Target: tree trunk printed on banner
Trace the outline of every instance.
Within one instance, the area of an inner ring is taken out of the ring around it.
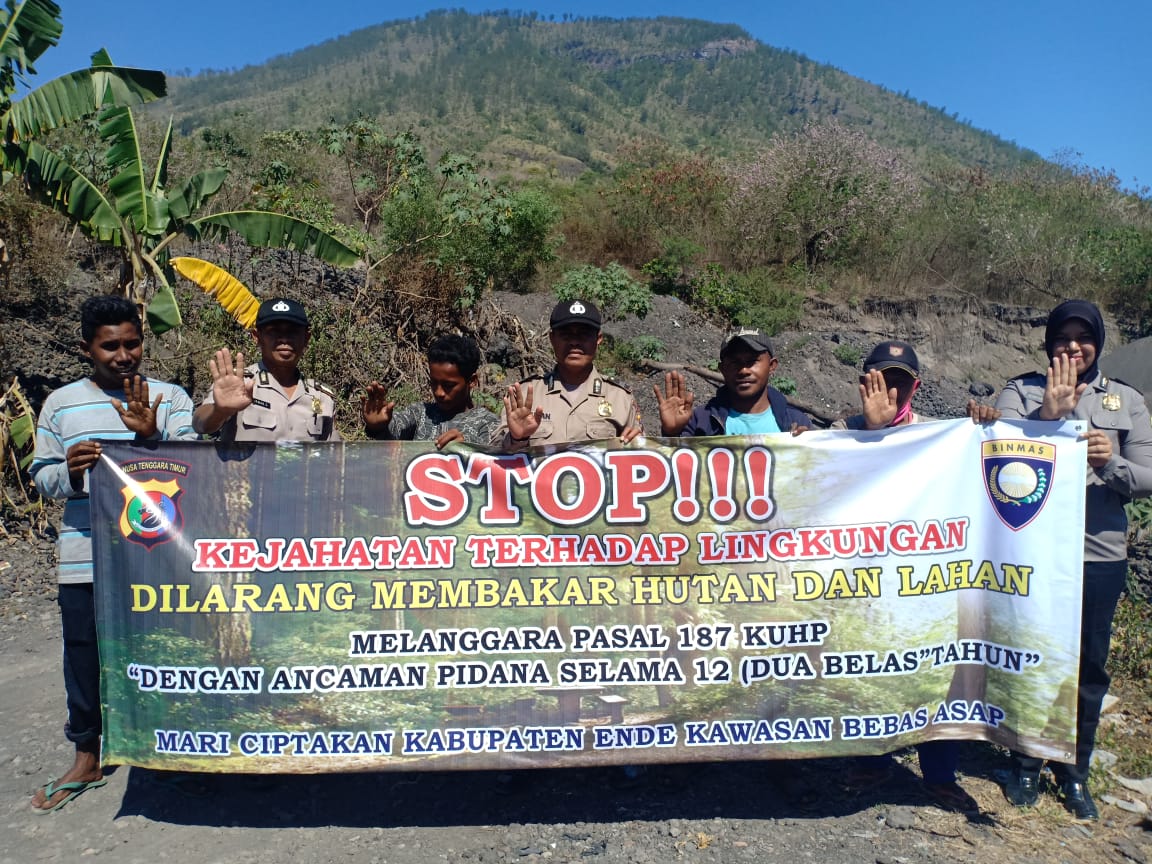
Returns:
[[[987,641],[987,631],[988,623],[984,600],[984,592],[980,590],[957,590],[957,640],[968,640]],[[955,668],[947,697],[948,701],[957,700],[984,700],[986,696],[987,676],[987,666],[983,663],[958,663]]]
[[[254,453],[253,458],[229,462],[224,477],[224,520],[225,536],[236,538],[245,537],[249,535],[249,518],[252,508],[250,467],[254,461],[259,461]],[[251,657],[252,623],[248,612],[219,613],[212,617],[211,639],[218,661],[225,666],[247,665]],[[233,585],[250,581],[251,573],[220,573],[215,578],[227,597],[231,595]]]

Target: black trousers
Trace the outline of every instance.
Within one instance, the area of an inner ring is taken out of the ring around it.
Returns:
[[[63,667],[68,713],[65,735],[82,752],[99,753],[102,729],[100,685],[100,667],[92,583],[60,585],[58,599],[61,615],[63,639]]]
[[[1052,763],[1051,768],[1059,783],[1067,780],[1084,782],[1087,778],[1103,701],[1110,683],[1110,677],[1106,669],[1114,615],[1119,598],[1126,584],[1127,560],[1111,562],[1085,562],[1084,569],[1079,678],[1077,706],[1077,737],[1076,760],[1074,764]],[[1043,764],[1043,759],[1013,753],[1019,771],[1038,774]]]

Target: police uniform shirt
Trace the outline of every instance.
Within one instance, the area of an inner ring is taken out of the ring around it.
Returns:
[[[1113,454],[1109,462],[1099,468],[1087,467],[1085,561],[1118,561],[1127,558],[1127,519],[1124,507],[1129,500],[1152,495],[1152,421],[1142,395],[1132,387],[1097,373],[1080,397],[1074,410],[1063,419],[1087,421],[1090,428],[1104,431],[1111,441]],[[1045,374],[1033,373],[1010,380],[996,400],[996,407],[1005,419],[1040,419],[1046,381]]]
[[[341,439],[334,425],[334,400],[330,390],[310,379],[300,378],[290,397],[260,362],[245,368],[245,378],[254,378],[253,403],[225,423],[218,432],[220,439],[226,441],[256,442],[293,441],[337,441]],[[204,404],[211,404],[214,400],[210,391]]]
[[[574,390],[568,390],[554,372],[543,376],[534,376],[520,383],[522,392],[531,387],[533,410],[542,406],[543,415],[538,428],[528,440],[514,440],[508,432],[506,411],[502,413],[500,425],[493,434],[492,444],[506,451],[541,445],[609,439],[619,436],[625,428],[640,425],[639,413],[631,392],[623,385],[603,376],[593,367],[587,379]]]

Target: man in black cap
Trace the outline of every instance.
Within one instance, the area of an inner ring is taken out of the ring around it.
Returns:
[[[508,388],[500,427],[493,433],[492,444],[506,451],[516,451],[530,446],[618,438],[627,443],[641,433],[638,410],[633,396],[625,386],[599,374],[594,365],[597,348],[602,341],[600,312],[591,302],[579,300],[559,302],[551,312],[549,337],[557,363],[549,374],[534,376]]]
[[[714,436],[786,432],[797,434],[810,427],[811,421],[803,412],[789,405],[783,394],[768,384],[778,365],[770,338],[756,328],[741,328],[729,333],[721,343],[719,368],[725,383],[709,402],[693,409],[693,394],[687,390],[683,376],[675,371],[667,374],[664,393],[653,387],[659,405],[662,435],[666,437]]]
[[[334,426],[334,400],[332,391],[310,379],[303,379],[298,368],[311,336],[308,319],[301,304],[286,298],[272,298],[261,303],[257,315],[254,334],[261,353],[261,361],[244,368],[244,355],[238,351],[234,360],[229,349],[220,349],[210,361],[213,389],[193,414],[193,428],[200,434],[217,435],[224,441],[331,441],[341,439]]]
[[[922,422],[930,419],[912,412],[912,399],[920,384],[920,370],[917,356],[912,346],[904,341],[893,340],[879,343],[865,359],[859,385],[862,413],[832,423],[832,429],[875,430]]]
[[[891,339],[877,344],[865,359],[859,385],[862,413],[835,421],[830,428],[844,430],[877,430],[927,422],[935,420],[912,411],[912,399],[920,384],[920,366],[915,350],[909,343]],[[979,804],[956,782],[960,743],[955,740],[934,740],[920,743],[917,748],[924,789],[940,807],[956,812],[974,813],[979,811]],[[891,774],[892,762],[890,755],[858,756],[846,777],[850,786],[869,786],[884,782]],[[981,416],[972,415],[975,422],[981,422]]]

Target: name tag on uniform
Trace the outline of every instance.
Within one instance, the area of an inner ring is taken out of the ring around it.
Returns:
[[[264,400],[253,398],[252,403],[254,405],[266,409],[270,409],[271,407],[270,403]]]

